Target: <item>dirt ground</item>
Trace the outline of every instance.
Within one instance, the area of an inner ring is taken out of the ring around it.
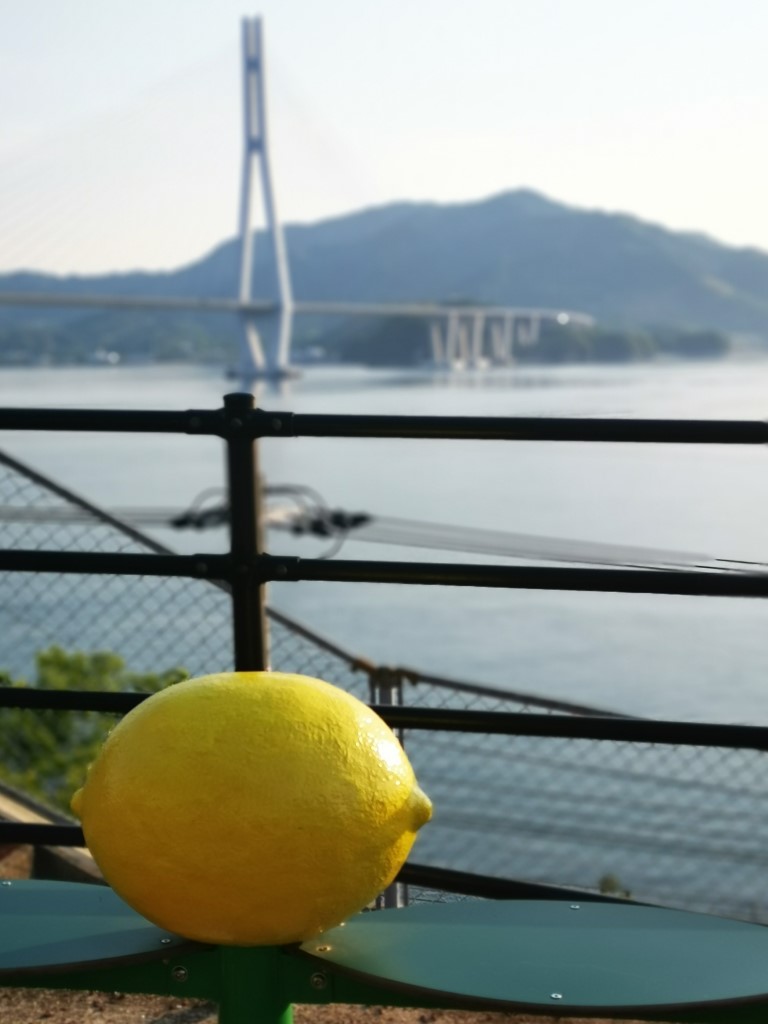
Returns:
[[[75,992],[0,990],[0,1022],[6,1024],[147,1024],[215,1024],[218,1012],[213,1004],[179,1000],[163,997]],[[430,1011],[404,1010],[382,1007],[340,1006],[296,1007],[294,1011],[294,1024],[555,1024],[555,1018],[455,1011]],[[601,1022],[570,1018],[561,1024],[601,1024]]]
[[[0,1023],[9,1024],[155,1024],[215,1024],[217,1011],[213,1004],[159,997],[81,992],[57,992],[7,989],[0,991]],[[401,1010],[392,1008],[332,1005],[321,1007],[295,1007],[294,1024],[506,1024],[554,1024],[555,1018],[454,1011],[433,1011]],[[569,1024],[588,1024],[572,1018]]]
[[[218,1010],[214,1004],[163,996],[150,996],[109,993],[0,988],[0,1024],[129,1024],[215,1024]],[[328,1006],[297,1006],[294,1010],[294,1024],[554,1024],[556,1018],[483,1012],[407,1010],[385,1007],[332,1005]],[[0,878],[28,878],[31,864],[31,851],[27,848],[5,849],[0,846]],[[583,1019],[568,1018],[569,1024],[587,1024]],[[591,1024],[608,1024],[593,1020]]]

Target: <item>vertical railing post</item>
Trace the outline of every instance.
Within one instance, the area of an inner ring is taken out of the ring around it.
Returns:
[[[369,679],[369,690],[371,703],[386,706],[398,706],[402,705],[403,685],[403,680],[401,671],[384,666],[377,666],[371,673]],[[408,905],[408,886],[402,883],[394,882],[378,897],[377,904],[378,909],[402,907]],[[397,730],[398,739],[403,743],[403,730]]]
[[[226,420],[227,470],[230,516],[230,552],[232,560],[231,592],[233,608],[234,662],[236,671],[266,670],[269,666],[268,638],[264,581],[258,566],[258,557],[261,553],[262,511],[258,440],[251,439],[246,423],[254,407],[253,395],[236,393],[224,397],[224,411]]]

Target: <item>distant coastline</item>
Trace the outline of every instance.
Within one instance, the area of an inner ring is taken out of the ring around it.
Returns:
[[[0,367],[107,366],[171,363],[231,366],[237,362],[238,324],[227,330],[187,322],[193,318],[152,317],[124,312],[117,327],[92,323],[89,327],[22,325],[0,328]],[[732,345],[727,334],[713,330],[681,330],[670,327],[631,329],[600,326],[565,326],[543,322],[536,342],[516,341],[511,352],[514,364],[531,365],[643,362],[660,358],[713,359],[727,357]],[[388,368],[429,367],[431,360],[429,333],[424,320],[403,318],[367,320],[353,324],[336,325],[324,331],[297,332],[292,347],[292,361],[298,365],[339,363]],[[112,321],[116,313],[98,316]]]
[[[467,204],[397,203],[285,229],[294,294],[306,302],[421,303],[579,310],[593,318],[598,327],[543,331],[536,344],[516,346],[515,359],[527,363],[640,361],[659,357],[708,358],[724,356],[735,338],[748,338],[752,349],[768,351],[768,253],[731,247],[696,234],[672,231],[628,216],[570,207],[523,188]],[[0,365],[85,365],[101,362],[177,362],[234,364],[240,343],[241,326],[235,313],[165,312],[126,312],[95,308],[38,308],[0,305]],[[166,297],[189,298],[233,298],[237,293],[239,247],[233,238],[178,270],[62,277],[27,271],[0,275],[0,293]],[[356,319],[341,323],[327,316],[300,316],[294,320],[293,355],[296,362],[334,360],[374,366],[412,366],[432,358],[423,322]],[[277,294],[275,270],[262,234],[256,233],[252,293],[267,300]]]

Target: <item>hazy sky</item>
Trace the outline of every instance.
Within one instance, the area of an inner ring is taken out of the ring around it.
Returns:
[[[319,0],[264,0],[251,11],[233,0],[0,0],[0,270],[30,268],[66,272],[171,268],[194,260],[236,231],[241,163],[240,18],[262,14],[267,50],[269,120],[278,207],[284,222],[307,221],[397,199],[462,201],[526,185],[573,205],[624,211],[673,227],[704,231],[728,243],[768,248],[768,2],[764,0]]]

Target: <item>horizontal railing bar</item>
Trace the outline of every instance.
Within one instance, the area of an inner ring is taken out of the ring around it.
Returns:
[[[513,417],[410,416],[278,413],[256,410],[253,414],[253,425],[258,427],[260,436],[292,436],[384,438],[471,439],[533,441],[706,444],[768,444],[768,421],[740,421],[661,419]]]
[[[373,709],[394,729],[412,728],[421,730],[478,733],[549,738],[619,741],[639,743],[654,743],[676,746],[697,746],[768,750],[768,727],[726,724],[681,722],[662,720],[597,716],[575,716],[493,711],[466,711],[459,709],[436,709],[416,707],[371,705]]]
[[[372,704],[371,708],[394,729],[408,728],[426,730],[575,739],[583,739],[768,750],[768,728],[732,724],[675,722],[662,720],[585,715],[580,716],[511,712],[429,708]],[[0,707],[20,707],[30,709],[74,710],[125,713],[146,699],[150,694],[52,690],[32,687],[0,687]]]
[[[9,707],[37,710],[58,710],[91,711],[124,714],[131,710],[147,698],[150,694],[142,693],[89,691],[79,690],[57,690],[34,687],[0,687],[0,708]]]
[[[0,430],[37,430],[173,433],[202,435],[267,437],[292,436],[382,438],[407,438],[587,442],[705,444],[768,444],[768,421],[594,418],[415,416],[308,414],[254,410],[241,420],[233,420],[221,410],[192,410],[170,411],[26,408],[0,408]]]
[[[482,564],[421,563],[333,559],[305,559],[293,557],[273,557],[264,562],[269,579],[279,581],[358,582],[522,589],[740,597],[768,597],[768,573],[658,570],[649,569],[589,568],[526,566],[502,566]]]
[[[416,885],[464,895],[500,899],[577,899],[581,901],[594,901],[615,902],[617,898],[601,894],[536,883],[531,883],[424,865],[407,863],[401,869],[396,880],[405,884]],[[86,845],[82,828],[77,825],[66,825],[42,823],[32,824],[0,821],[0,843],[77,847],[82,847]]]
[[[86,846],[84,836],[81,827],[74,825],[63,825],[43,823],[33,823],[9,822],[1,821],[0,826],[0,843],[80,847]]]
[[[356,582],[544,590],[761,598],[768,596],[768,573],[658,570],[651,569],[589,568],[527,566],[499,566],[483,564],[429,563],[316,559],[262,555],[253,562],[254,579],[266,581]],[[235,572],[231,556],[210,554],[182,555],[24,550],[0,550],[0,571],[133,575],[229,580]]]
[[[67,552],[26,549],[0,550],[0,571],[19,572],[76,573],[98,575],[141,575],[163,577],[184,577],[219,580],[229,579],[232,573],[232,561],[230,556],[210,554],[198,555],[91,552]]]
[[[768,596],[768,573],[656,570],[652,569],[588,568],[528,566],[523,567],[480,564],[432,563],[315,559],[262,555],[253,562],[254,579],[264,581],[356,582],[545,590],[762,598]],[[0,571],[129,575],[230,580],[234,571],[231,556],[214,554],[182,555],[24,550],[0,550]]]
[[[191,410],[181,411],[70,409],[31,408],[0,408],[0,429],[6,430],[57,431],[90,431],[101,432],[206,434],[223,436],[228,432],[227,420],[221,410]],[[241,424],[236,429],[243,430]]]
[[[627,902],[626,898],[610,896],[605,894],[538,883],[534,883],[412,863],[405,863],[396,877],[397,882],[463,895],[494,899],[519,899],[564,900],[584,902]]]

